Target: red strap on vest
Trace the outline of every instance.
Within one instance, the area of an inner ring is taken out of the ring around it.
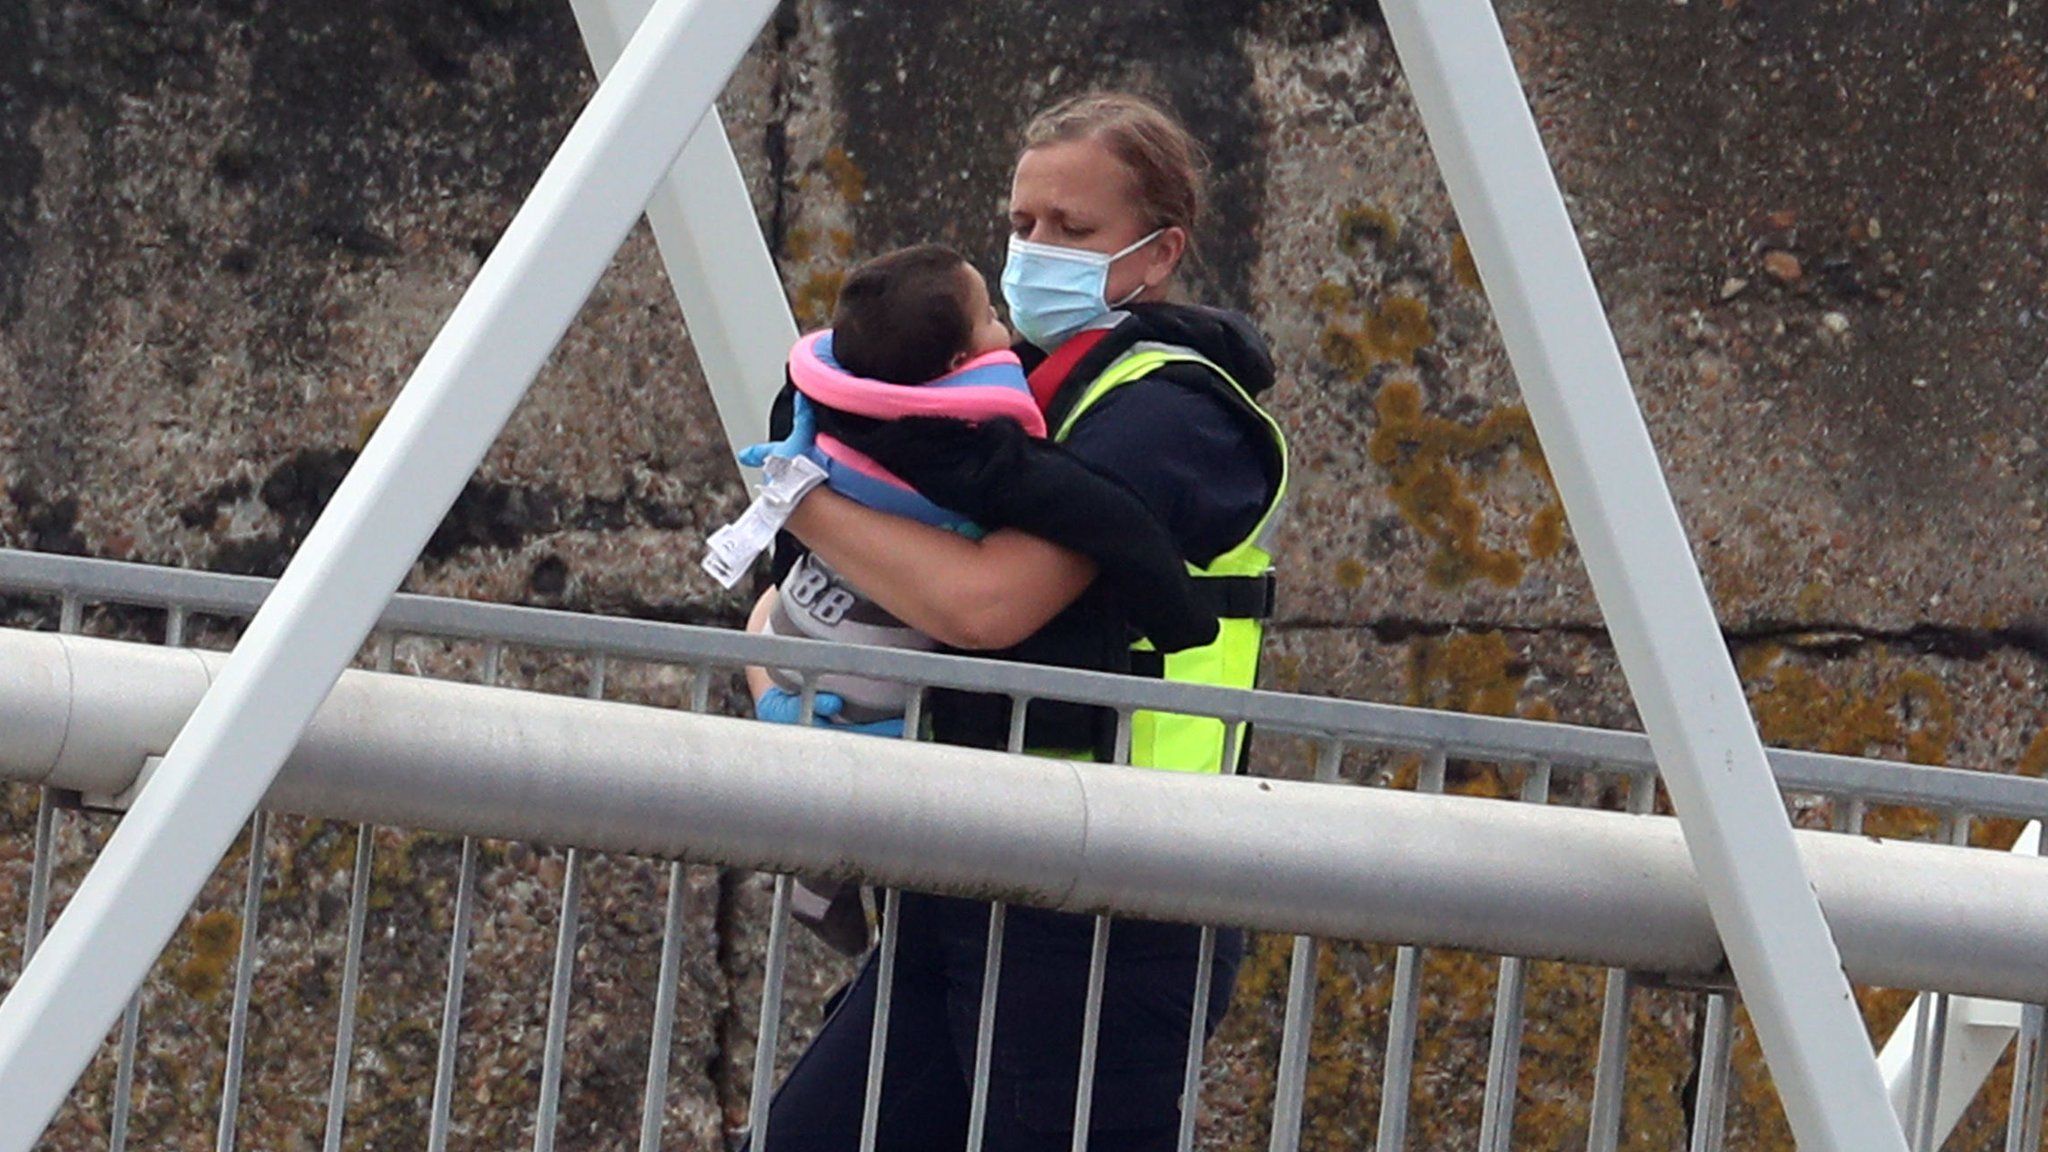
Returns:
[[[1111,329],[1094,329],[1079,333],[1067,340],[1028,375],[1028,383],[1033,397],[1041,411],[1048,411],[1055,396],[1080,360],[1110,333]]]

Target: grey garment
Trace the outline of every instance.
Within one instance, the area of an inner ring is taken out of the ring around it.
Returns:
[[[797,560],[781,584],[776,604],[767,622],[768,634],[889,648],[929,651],[938,646],[931,638],[895,618],[856,589],[820,558],[808,553]],[[835,673],[815,678],[816,690],[839,695],[846,704],[836,719],[848,723],[867,723],[901,717],[907,709],[912,689],[902,683]],[[800,692],[803,679],[788,670],[769,668],[768,673],[775,684],[786,691]]]

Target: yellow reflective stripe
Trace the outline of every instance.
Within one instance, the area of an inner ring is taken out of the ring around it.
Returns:
[[[1193,576],[1259,576],[1271,570],[1271,555],[1259,544],[1284,500],[1289,480],[1284,435],[1277,424],[1223,368],[1191,351],[1147,348],[1132,352],[1107,368],[1089,388],[1052,438],[1063,442],[1083,415],[1118,386],[1144,377],[1163,365],[1176,362],[1197,363],[1209,368],[1231,386],[1264,421],[1282,454],[1282,481],[1259,523],[1244,540],[1204,566],[1188,565]],[[1132,717],[1131,763],[1138,766],[1194,773],[1220,773],[1228,735],[1224,722],[1203,716],[1138,710]],[[1248,688],[1254,687],[1264,630],[1263,620],[1227,618],[1219,620],[1218,638],[1209,645],[1163,656],[1163,679],[1169,682]],[[1134,649],[1151,650],[1151,644],[1141,640]]]
[[[1106,368],[1090,386],[1053,436],[1054,441],[1062,441],[1069,435],[1079,418],[1109,392],[1115,388],[1145,376],[1166,363],[1183,362],[1200,364],[1211,369],[1241,392],[1241,388],[1218,366],[1208,359],[1190,351],[1176,353],[1158,349],[1144,349],[1129,353]]]
[[[1187,772],[1217,773],[1223,769],[1223,756],[1227,742],[1224,722],[1212,718],[1174,713],[1139,711],[1133,714],[1132,763],[1140,766]],[[1219,620],[1219,639],[1209,645],[1163,657],[1165,681],[1243,688],[1254,687],[1263,632],[1263,622],[1247,619]]]

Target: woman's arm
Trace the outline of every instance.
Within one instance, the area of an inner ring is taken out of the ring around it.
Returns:
[[[913,416],[846,427],[837,433],[847,445],[877,461],[934,503],[993,531],[1009,528],[1085,556],[1096,565],[1096,584],[1113,598],[1122,614],[1162,652],[1176,652],[1213,642],[1219,630],[1213,605],[1200,594],[1172,531],[1130,485],[1053,443],[1030,436],[1013,420],[992,420],[977,425],[949,419]]]
[[[893,615],[945,645],[972,651],[1011,647],[1036,632],[1081,595],[1096,576],[1096,565],[1085,557],[1020,531],[1002,530],[976,541],[908,519],[876,511],[822,489],[815,489],[802,500],[785,527],[860,590]]]

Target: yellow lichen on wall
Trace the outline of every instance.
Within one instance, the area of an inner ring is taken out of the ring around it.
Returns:
[[[1944,763],[1955,735],[1954,705],[1946,685],[1920,667],[1882,673],[1874,687],[1831,683],[1806,664],[1794,661],[1783,646],[1766,645],[1744,652],[1738,664],[1760,733],[1768,744],[1850,756],[1903,757],[1917,764]],[[1924,809],[1877,807],[1867,812],[1863,830],[1872,835],[1902,838],[1926,838],[1939,828],[1939,816]]]
[[[1462,233],[1453,238],[1451,254],[1451,263],[1454,280],[1461,286],[1472,291],[1483,291],[1481,279],[1468,242]]]
[[[1567,524],[1525,407],[1498,407],[1471,424],[1428,413],[1414,370],[1433,366],[1420,355],[1437,344],[1440,335],[1428,296],[1456,285],[1477,291],[1480,281],[1464,236],[1451,236],[1448,277],[1418,273],[1434,259],[1425,240],[1405,239],[1402,220],[1380,204],[1354,203],[1337,213],[1336,246],[1355,266],[1341,277],[1323,280],[1309,291],[1307,302],[1323,324],[1316,343],[1322,359],[1341,376],[1378,389],[1373,404],[1379,421],[1368,446],[1373,461],[1392,475],[1387,490],[1401,515],[1432,546],[1424,577],[1437,588],[1454,589],[1480,578],[1508,588],[1520,584],[1528,561],[1553,558],[1564,548]],[[1530,470],[1546,494],[1521,532],[1487,531],[1479,497],[1513,461]]]
[[[1246,952],[1238,972],[1231,1011],[1225,1016],[1213,1041],[1218,1048],[1244,1052],[1243,1062],[1257,1071],[1255,1084],[1242,1085],[1247,1112],[1243,1127],[1263,1132],[1271,1125],[1274,1081],[1271,1071],[1278,1054],[1278,1039],[1272,1025],[1282,1011],[1289,983],[1291,937],[1267,933],[1248,933]]]
[[[1371,459],[1392,476],[1387,490],[1404,519],[1435,547],[1424,574],[1432,585],[1449,590],[1481,577],[1505,588],[1521,582],[1527,560],[1553,557],[1563,544],[1563,514],[1525,407],[1497,407],[1476,424],[1465,424],[1426,412],[1419,385],[1411,379],[1394,379],[1382,386],[1374,403],[1379,422],[1367,445]],[[1485,517],[1475,494],[1500,474],[1510,457],[1533,472],[1551,495],[1535,513],[1525,539],[1491,546],[1482,534]]]
[[[1402,225],[1400,219],[1390,210],[1378,204],[1360,202],[1341,209],[1338,215],[1338,246],[1347,255],[1358,256],[1366,254],[1369,249],[1389,247],[1400,240]]]
[[[1513,654],[1501,632],[1460,633],[1417,641],[1408,649],[1407,702],[1414,707],[1496,716],[1515,715],[1526,672],[1515,669]]]
[[[1402,366],[1413,362],[1416,352],[1433,344],[1438,336],[1427,305],[1413,296],[1389,293],[1376,309],[1360,309],[1354,299],[1325,311],[1328,317],[1318,345],[1325,359],[1348,376],[1361,377],[1382,365]],[[1328,283],[1311,294],[1311,303],[1339,301],[1346,290]]]
[[[1737,1004],[1733,1029],[1730,1090],[1723,1139],[1726,1146],[1788,1152],[1796,1148],[1771,1075],[1746,1006]]]
[[[1325,316],[1356,308],[1356,296],[1349,287],[1335,281],[1324,280],[1311,290],[1309,301],[1312,309]]]
[[[379,837],[372,859],[372,883],[370,887],[370,908],[374,911],[382,911],[394,906],[393,892],[398,886],[415,883],[419,876],[419,868],[415,858],[415,849],[433,840],[432,834],[415,832],[392,832]]]
[[[1395,955],[1392,947],[1323,941],[1317,946],[1315,1003],[1299,1147],[1332,1152],[1370,1146],[1383,1117]],[[1473,1148],[1481,1125],[1501,963],[1498,957],[1448,950],[1423,950],[1418,965],[1418,1013],[1410,1088],[1404,1101],[1410,1149]],[[1531,1152],[1565,1152],[1586,1147],[1605,992],[1605,971],[1589,967],[1531,961],[1525,965],[1513,1146]],[[1240,975],[1237,1005],[1217,1040],[1252,1077],[1211,1093],[1210,1104],[1242,1115],[1223,1140],[1204,1145],[1247,1150],[1264,1147],[1272,1118],[1285,1001],[1292,971],[1293,939],[1274,935],[1254,937]],[[1626,1082],[1622,1148],[1660,1152],[1683,1145],[1686,1124],[1678,1092],[1692,1068],[1686,1014],[1672,1009],[1691,1002],[1685,995],[1637,991],[1630,1009],[1630,1074]]]
[[[1354,966],[1344,963],[1346,950],[1327,943],[1317,949],[1317,991],[1313,1016],[1317,1026],[1311,1034],[1304,1098],[1322,1101],[1349,1100],[1358,1112],[1377,1108],[1378,1084],[1369,1037],[1384,1029],[1384,1005],[1390,988],[1390,970],[1384,962],[1367,967],[1367,980],[1361,980]],[[1349,1147],[1356,1124],[1352,1118],[1328,1109],[1304,1110],[1303,1149],[1329,1149],[1333,1152]]]
[[[1803,585],[1795,600],[1795,610],[1799,620],[1808,621],[1816,619],[1825,608],[1829,600],[1831,588],[1824,580],[1812,580]]]
[[[1694,1065],[1693,1036],[1688,1023],[1696,997],[1688,994],[1653,990],[1637,986],[1631,996],[1626,1075],[1623,1085],[1622,1147],[1632,1152],[1663,1152],[1684,1148],[1687,1131],[1683,1087]]]
[[[206,912],[195,919],[187,934],[188,953],[177,965],[171,976],[172,983],[189,998],[209,1001],[217,997],[226,986],[235,958],[240,936],[240,918],[233,912],[222,909]]]
[[[843,148],[835,146],[826,151],[822,159],[822,166],[826,175],[841,198],[849,204],[858,202],[864,198],[866,185],[865,173]]]
[[[1323,357],[1346,376],[1362,377],[1380,365],[1404,365],[1412,362],[1415,352],[1436,342],[1437,334],[1427,303],[1410,291],[1382,290],[1363,292],[1344,282],[1326,279],[1310,292],[1309,304],[1326,321],[1319,344]],[[1403,233],[1399,219],[1379,204],[1354,204],[1338,212],[1337,245],[1342,253],[1360,260],[1393,254]],[[1378,298],[1378,307],[1369,306],[1368,298]]]
[[[802,182],[807,191],[816,192],[821,181],[826,194],[798,196],[794,204],[797,216],[781,234],[778,262],[795,319],[801,328],[812,329],[829,324],[839,293],[859,245],[852,228],[854,208],[866,199],[866,174],[843,147],[834,146],[804,166]]]
[[[1532,519],[1528,534],[1528,541],[1531,558],[1538,560],[1550,559],[1559,553],[1564,542],[1567,524],[1564,509],[1561,503],[1555,501],[1540,508]]]
[[[783,238],[781,253],[787,260],[798,263],[829,256],[845,259],[851,256],[855,246],[855,239],[850,231],[843,228],[831,228],[821,238],[809,228],[798,226],[787,230]]]
[[[1296,654],[1285,652],[1271,652],[1269,647],[1268,654],[1262,659],[1259,686],[1269,691],[1294,692],[1299,691],[1303,680],[1304,668],[1302,659]]]
[[[803,280],[792,294],[791,305],[800,326],[807,328],[822,326],[829,321],[836,307],[837,298],[845,278],[844,270],[837,268],[813,271]]]
[[[1365,337],[1370,344],[1385,360],[1395,363],[1410,363],[1417,351],[1434,343],[1437,333],[1426,304],[1410,296],[1394,295],[1385,299],[1380,308],[1366,320]]]
[[[1411,643],[1406,654],[1407,704],[1416,707],[1485,715],[1553,719],[1556,709],[1546,697],[1523,698],[1528,674],[1500,632],[1456,632],[1440,638],[1425,638]],[[1447,777],[1447,790],[1460,794],[1503,797],[1518,794],[1522,765],[1505,772],[1499,765],[1458,762]],[[1395,769],[1395,786],[1412,787],[1419,763],[1411,756]]]
[[[380,426],[390,407],[389,402],[373,404],[358,415],[353,432],[352,446],[359,452],[364,448]]]

